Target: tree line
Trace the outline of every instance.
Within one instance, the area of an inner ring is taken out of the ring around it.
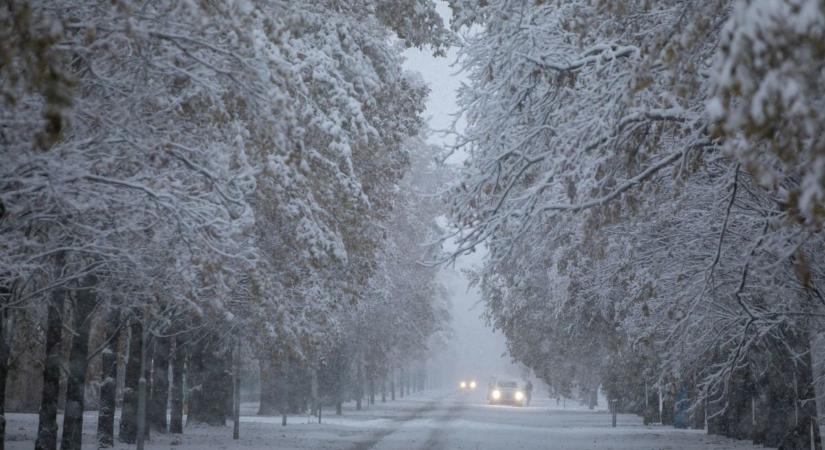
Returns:
[[[454,188],[451,209],[459,256],[484,243],[490,252],[475,276],[487,306],[487,319],[507,336],[511,355],[531,368],[559,396],[581,395],[592,402],[600,388],[621,410],[641,414],[648,421],[694,427],[778,448],[821,448],[819,431],[822,403],[823,234],[825,178],[823,79],[825,4],[818,0],[618,1],[452,0],[454,29],[461,33],[460,63],[470,78],[460,97],[467,130],[457,130],[454,151],[467,154],[467,164]]]
[[[238,410],[242,374],[252,366],[260,367],[262,414],[328,406],[382,392],[423,387],[423,362],[446,333],[447,309],[433,269],[417,263],[437,256],[439,248],[423,245],[441,232],[434,221],[441,213],[432,185],[446,174],[432,162],[436,151],[424,143],[422,114],[428,89],[418,77],[401,70],[403,48],[424,46],[441,55],[450,37],[430,0],[188,2],[3,0],[0,4],[0,310],[0,394],[29,362],[38,367],[41,383],[36,449],[80,449],[84,409],[98,407],[98,446],[111,447],[115,439],[140,446],[151,431],[181,433],[186,423],[222,424]],[[5,437],[5,420],[0,420],[0,449]],[[58,410],[63,409],[62,435],[58,435]],[[122,416],[115,431],[115,409],[120,406]]]

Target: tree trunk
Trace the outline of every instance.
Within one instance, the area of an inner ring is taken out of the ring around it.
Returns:
[[[7,381],[9,355],[8,344],[4,338],[3,333],[5,326],[5,317],[0,317],[0,450],[4,450],[6,422],[5,413],[5,393]],[[5,312],[1,316],[5,316]]]
[[[593,409],[597,406],[598,400],[598,389],[599,389],[598,385],[597,385],[592,388],[591,387],[590,395],[588,403],[588,408],[592,410]]]
[[[396,379],[395,368],[391,369],[390,380],[390,392],[391,396],[390,397],[391,401],[395,401],[396,399],[396,383],[395,379]]]
[[[10,303],[11,299],[12,289],[7,285],[0,285],[0,303],[4,307],[0,313],[0,450],[4,450],[6,421],[5,416],[5,395],[9,366],[9,362],[11,346],[11,341],[13,334],[9,326],[9,310],[5,308],[6,304]]]
[[[279,379],[279,370],[278,365],[272,359],[261,359],[260,364],[260,380],[261,386],[259,408],[258,415],[273,416],[280,414]]]
[[[166,337],[159,337],[154,340],[153,363],[151,398],[151,402],[147,414],[147,419],[150,429],[158,432],[167,433],[167,408],[169,393],[169,370],[170,338]]]
[[[287,358],[285,361],[286,377],[285,381],[288,395],[288,407],[287,412],[291,414],[302,414],[307,411],[310,397],[311,385],[308,368],[303,366],[296,358]]]
[[[147,388],[148,376],[148,353],[149,345],[148,336],[144,327],[142,338],[142,342],[140,360],[140,375],[138,385],[138,402],[137,413],[136,436],[136,443],[137,450],[144,450],[144,444],[149,432],[146,419],[147,413],[147,402],[148,392]],[[144,314],[144,318],[148,318],[148,314]]]
[[[364,388],[363,369],[360,361],[357,361],[356,372],[356,410],[359,411],[362,409],[362,399],[364,395]]]
[[[773,342],[761,356],[766,359],[759,363],[768,367],[766,371],[760,371],[753,381],[753,388],[748,397],[754,401],[747,411],[748,415],[747,419],[753,423],[754,432],[752,438],[755,443],[768,447],[789,450],[798,450],[821,449],[820,435],[818,427],[811,427],[811,423],[817,423],[817,410],[815,402],[811,401],[814,396],[813,375],[810,356],[810,342],[804,333],[788,337],[785,341]],[[708,421],[708,431],[733,436],[730,421],[724,422],[725,416]],[[792,353],[786,350],[793,349]]]
[[[64,416],[61,450],[81,450],[86,375],[88,355],[88,347],[92,321],[92,314],[97,302],[97,297],[95,289],[97,284],[97,277],[90,275],[84,279],[82,288],[76,291],[72,302],[73,320],[73,335],[69,360],[69,372],[66,390],[66,404]]]
[[[312,416],[317,415],[318,409],[320,405],[318,389],[318,372],[316,366],[313,364],[310,368],[310,384],[311,408],[311,412]]]
[[[400,367],[399,386],[399,390],[400,398],[404,398],[405,394],[404,390],[405,386],[405,371],[403,367],[401,369]]]
[[[810,350],[810,342],[805,334],[799,343],[800,351],[798,360],[794,360],[794,367],[793,373],[795,377],[794,402],[795,409],[794,423],[786,429],[786,433],[778,448],[789,450],[821,450],[822,446],[818,426],[812,427],[812,424],[818,424],[816,402],[810,400],[815,398]]]
[[[124,384],[121,417],[118,439],[122,442],[132,444],[136,442],[137,431],[138,399],[138,391],[141,374],[141,359],[143,343],[143,327],[141,322],[136,318],[132,318],[130,326],[129,349],[125,372],[125,380]]]
[[[369,381],[369,404],[374,406],[375,402],[375,396],[376,392],[375,387],[375,382],[374,377],[370,374]]]
[[[187,423],[201,423],[214,426],[224,426],[229,412],[227,398],[231,398],[231,383],[225,381],[232,376],[228,371],[231,367],[228,352],[223,351],[217,344],[207,338],[202,340],[191,348],[189,377],[191,381],[189,389],[189,407]]]
[[[282,418],[282,426],[287,426],[287,417],[289,406],[290,387],[289,384],[289,365],[288,358],[284,356],[280,361],[280,367],[278,379],[278,383],[280,400],[280,410]]]
[[[233,368],[232,372],[233,378],[233,408],[232,412],[233,418],[233,440],[239,440],[240,423],[240,405],[241,401],[240,394],[241,377],[240,340],[238,339],[233,352]]]
[[[179,434],[183,433],[183,411],[184,389],[183,379],[184,375],[184,371],[185,353],[182,339],[176,338],[174,341],[174,349],[171,367],[172,371],[171,400],[171,414],[169,424],[169,432]]]
[[[361,411],[361,404],[364,398],[364,385],[366,384],[366,380],[364,378],[364,366],[359,355],[356,359],[355,374],[355,380],[356,384],[355,397],[356,397],[355,406],[356,411]]]
[[[101,353],[102,365],[100,392],[100,405],[98,413],[98,425],[97,430],[98,448],[108,448],[114,445],[114,422],[116,406],[117,355],[118,349],[120,315],[118,310],[114,309],[108,313],[106,326],[107,330],[105,347]]]
[[[66,292],[63,287],[56,287],[51,292],[51,298],[49,303],[46,333],[45,361],[43,375],[43,385],[35,450],[56,450],[58,429],[57,422],[57,409],[60,380],[60,369],[62,330],[62,317]],[[62,251],[56,255],[56,264],[58,272],[62,271],[65,261],[65,255]]]

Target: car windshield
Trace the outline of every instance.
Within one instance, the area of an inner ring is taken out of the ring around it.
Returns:
[[[498,387],[505,388],[515,388],[517,387],[517,383],[516,382],[508,381],[503,381],[498,383]]]

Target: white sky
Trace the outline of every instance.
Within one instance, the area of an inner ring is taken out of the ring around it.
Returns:
[[[419,72],[430,87],[431,91],[427,103],[426,115],[431,130],[437,131],[450,129],[454,119],[452,115],[457,111],[456,92],[465,78],[462,74],[458,74],[458,67],[450,67],[457,57],[457,52],[455,48],[448,49],[446,57],[434,58],[428,49],[420,50],[412,48],[405,52],[406,61],[404,65],[406,69]],[[437,7],[438,11],[448,25],[451,14],[448,5],[444,2],[440,2]],[[445,138],[436,132],[430,136],[430,141],[436,143],[445,143]],[[460,129],[463,122],[459,122]],[[454,161],[458,164],[462,161]]]
[[[488,377],[504,375],[518,376],[518,370],[509,363],[509,356],[502,356],[506,351],[505,341],[502,335],[493,332],[480,317],[484,309],[477,289],[469,289],[467,279],[461,271],[479,264],[483,256],[483,251],[459,259],[455,268],[445,268],[442,273],[442,280],[449,293],[452,307],[454,338],[450,349],[437,360],[445,382],[456,382],[463,377],[474,377],[485,387]],[[436,58],[427,50],[411,49],[405,52],[405,68],[420,73],[431,90],[425,114],[431,130],[445,130],[451,127],[457,109],[456,92],[465,78],[453,65],[457,55],[456,48],[448,51],[446,57]],[[453,140],[435,133],[428,138],[432,143],[443,144]],[[450,11],[446,3],[441,2],[437,9],[448,24]],[[463,158],[461,154],[457,154],[448,161],[453,164],[460,164]]]

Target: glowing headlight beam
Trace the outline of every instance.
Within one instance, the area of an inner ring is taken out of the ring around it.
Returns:
[[[471,381],[469,385],[471,389],[475,389],[476,387],[477,386],[475,381]]]
[[[514,396],[515,400],[520,401],[522,401],[524,398],[524,393],[520,391],[516,391]]]
[[[501,392],[498,390],[493,390],[491,394],[493,399],[495,400],[499,400],[501,396]]]

